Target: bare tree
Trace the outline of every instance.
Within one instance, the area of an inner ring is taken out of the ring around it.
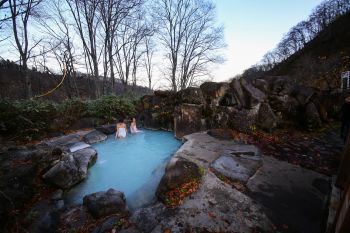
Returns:
[[[140,50],[143,40],[145,36],[149,36],[151,32],[147,26],[142,18],[142,14],[138,14],[135,16],[133,15],[125,19],[120,30],[120,33],[115,39],[116,52],[114,60],[120,80],[125,88],[129,84],[130,78],[134,78],[133,82],[135,83],[136,74],[137,70],[138,62],[143,52]]]
[[[95,90],[96,96],[100,96],[99,66],[99,57],[97,43],[97,34],[98,28],[100,24],[100,18],[98,14],[98,7],[102,0],[83,0],[85,1],[77,0],[66,0],[72,15],[74,19],[79,36],[83,45],[85,55],[87,55],[85,58],[87,62],[87,68],[90,72],[94,78],[95,82]]]
[[[158,22],[159,30],[159,37],[166,51],[166,57],[169,61],[170,79],[173,91],[184,88],[193,84],[195,78],[208,74],[208,65],[222,61],[221,57],[217,55],[219,50],[225,46],[223,39],[223,27],[215,27],[215,9],[214,5],[210,0],[157,0],[155,8],[155,18]]]
[[[41,23],[45,29],[46,34],[48,35],[47,42],[53,55],[59,66],[62,74],[65,73],[67,77],[66,81],[68,85],[65,85],[67,94],[70,99],[73,95],[71,89],[74,89],[77,96],[79,96],[79,90],[76,81],[76,58],[74,46],[73,41],[72,29],[65,14],[65,10],[61,4],[60,0],[52,0],[47,6],[47,12],[48,16],[42,19]]]
[[[155,47],[153,43],[152,38],[151,36],[146,36],[144,39],[145,50],[144,57],[144,65],[146,72],[148,82],[148,86],[151,91],[152,89],[152,85],[153,67],[153,61],[154,49]]]
[[[41,2],[41,0],[9,0],[9,5],[11,16],[13,33],[17,50],[18,50],[20,57],[20,64],[22,68],[22,72],[25,79],[27,95],[28,99],[32,97],[32,92],[31,81],[29,77],[28,70],[28,59],[30,58],[31,52],[40,42],[40,40],[30,47],[30,45],[28,28],[28,24],[29,20],[34,13],[35,15],[35,9]]]
[[[112,86],[112,90],[114,90],[115,82],[115,77],[113,57],[115,53],[114,49],[115,49],[114,43],[115,39],[118,35],[118,29],[120,29],[122,22],[128,17],[133,14],[135,9],[142,5],[143,0],[106,0],[101,2],[100,9],[100,14],[103,28],[104,54],[104,61],[103,65],[104,69],[104,84],[107,79],[108,72],[109,73]]]

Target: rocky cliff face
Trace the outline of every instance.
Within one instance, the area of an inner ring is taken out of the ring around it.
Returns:
[[[248,132],[257,128],[267,131],[272,131],[278,127],[282,127],[289,126],[312,130],[319,128],[327,121],[332,113],[337,111],[338,106],[341,102],[337,94],[332,95],[328,93],[327,99],[323,93],[314,89],[296,84],[289,81],[288,77],[280,76],[274,76],[252,81],[248,81],[244,79],[235,79],[228,83],[205,82],[198,88],[187,88],[176,93],[168,91],[157,91],[152,95],[143,96],[139,108],[139,119],[143,124],[144,127],[169,130],[174,130],[176,137],[180,138],[185,135],[203,130],[215,128],[233,128],[241,131]]]

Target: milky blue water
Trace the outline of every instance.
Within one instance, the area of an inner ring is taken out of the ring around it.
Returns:
[[[101,143],[94,144],[93,147],[98,151],[98,158],[95,164],[89,169],[87,178],[67,193],[67,198],[68,202],[77,204],[82,202],[83,197],[88,194],[100,191],[105,191],[111,188],[124,192],[127,200],[127,205],[132,209],[134,209],[150,203],[155,199],[155,191],[164,171],[167,162],[181,145],[180,141],[174,138],[173,133],[161,131],[155,131],[145,130],[141,133],[135,134],[128,134],[127,138],[115,140],[114,135],[110,135],[107,140]]]

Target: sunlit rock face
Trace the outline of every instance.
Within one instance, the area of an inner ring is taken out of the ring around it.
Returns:
[[[311,88],[299,85],[291,81],[288,77],[282,76],[269,76],[250,81],[243,79],[234,79],[228,83],[205,82],[198,88],[191,87],[180,91],[176,93],[169,91],[157,91],[152,95],[144,96],[139,105],[139,119],[146,128],[173,130],[178,138],[188,134],[204,130],[218,128],[230,128],[245,132],[258,128],[270,132],[280,127],[298,127],[311,130],[319,128],[323,123],[327,121],[328,113],[333,108],[331,104],[324,103],[327,98],[323,98],[322,94]]]

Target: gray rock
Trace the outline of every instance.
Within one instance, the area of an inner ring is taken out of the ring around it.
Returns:
[[[200,88],[202,91],[204,97],[208,104],[212,105],[213,106],[218,106],[221,98],[225,95],[226,91],[229,89],[229,85],[226,83],[208,82],[204,82],[200,87]]]
[[[221,174],[228,178],[235,181],[237,180],[246,183],[249,179],[250,177],[254,175],[257,169],[261,166],[262,162],[253,160],[245,159],[229,156],[220,156],[211,166],[216,172]]]
[[[83,142],[76,142],[78,143],[74,143],[73,145],[70,145],[69,150],[71,152],[76,152],[76,151],[90,147],[92,146],[88,144]]]
[[[242,108],[246,106],[245,96],[240,82],[239,79],[233,79],[231,83],[230,82],[230,86],[232,90],[236,100],[238,107],[238,108]]]
[[[73,153],[74,154],[69,154],[56,164],[47,172],[43,176],[44,180],[49,183],[53,184],[58,187],[64,189],[68,189],[78,183],[86,177],[88,167],[92,165],[96,161],[97,157],[97,152],[92,148],[86,148]]]
[[[83,202],[84,206],[86,206],[89,211],[95,218],[99,218],[105,216],[114,214],[118,214],[121,217],[126,216],[128,215],[128,211],[126,207],[126,203],[124,193],[117,191],[113,189],[109,189],[109,190],[105,192],[103,191],[87,195],[83,198]]]
[[[300,104],[304,106],[308,103],[309,103],[311,98],[312,98],[315,93],[314,89],[306,87],[300,87],[297,89],[296,98]]]
[[[120,218],[116,216],[111,216],[113,217],[110,217],[101,224],[95,228],[92,232],[93,233],[104,233],[108,231],[109,232],[114,228],[115,228]]]
[[[257,170],[262,164],[262,158],[259,151],[255,146],[247,145],[238,145],[230,150],[225,151],[225,153],[217,159],[211,164],[211,168],[212,168],[218,173],[233,180],[237,180],[246,183],[250,177],[254,175]]]
[[[174,163],[175,164],[168,165],[164,175],[161,180],[157,188],[156,195],[162,202],[166,203],[167,196],[166,198],[166,196],[167,192],[180,186],[181,185],[191,181],[200,179],[201,177],[200,170],[198,166],[198,165],[192,162],[183,160],[179,160]]]
[[[253,81],[253,85],[260,90],[265,93],[267,93],[269,90],[269,86],[266,80],[262,79],[256,79]]]
[[[43,175],[43,179],[47,182],[53,184],[58,187],[64,189],[68,189],[82,180],[81,174],[80,174],[78,165],[77,164],[74,158],[70,153],[69,155],[59,162],[47,172]]]
[[[107,135],[106,135],[103,133],[97,130],[95,130],[89,133],[84,136],[84,141],[89,144],[91,144],[103,141],[107,139]]]
[[[314,103],[311,102],[306,105],[305,110],[306,117],[308,129],[311,130],[319,128],[322,124],[322,123],[319,112]]]
[[[160,203],[159,203],[147,208],[143,208],[138,210],[132,215],[130,219],[137,227],[141,232],[152,232],[153,229],[157,226],[158,222],[159,219],[163,216],[166,209],[164,205]]]
[[[100,132],[105,134],[108,135],[113,134],[115,132],[116,124],[107,124],[109,125],[104,125],[97,127],[96,126],[96,130],[100,131]]]
[[[54,201],[61,200],[63,197],[63,191],[60,189],[56,190],[51,196],[51,200]]]
[[[68,135],[55,138],[52,139],[45,143],[48,145],[53,147],[58,146],[65,146],[67,145],[76,143],[81,141],[82,139],[80,135],[76,134],[72,134]]]
[[[80,150],[73,153],[73,156],[76,161],[78,165],[80,174],[81,174],[81,178],[85,178],[87,174],[87,169],[95,163],[97,159],[97,153],[95,149],[91,148],[86,148],[81,150]]]
[[[241,79],[241,84],[245,94],[247,102],[246,101],[247,106],[246,107],[248,108],[252,108],[260,103],[264,102],[264,101],[266,97],[265,93],[264,93],[260,90],[256,88],[251,84],[246,81],[247,80]]]
[[[54,201],[54,205],[56,210],[60,210],[64,208],[65,204],[64,200],[56,200],[58,201]]]
[[[71,231],[73,231],[80,228],[86,224],[87,224],[90,218],[92,218],[88,211],[86,207],[82,205],[79,205],[66,210],[61,214],[60,219],[63,226]]]
[[[211,120],[207,120],[211,123],[210,124],[209,128],[225,128],[229,126],[230,124],[230,122],[234,116],[238,111],[236,108],[232,107],[226,107],[218,106],[220,107],[216,107]]]
[[[251,132],[252,128],[251,128],[256,122],[257,116],[260,106],[260,104],[257,105],[251,109],[242,109],[231,116],[229,121],[228,124],[229,127],[238,130],[242,132]]]
[[[330,190],[330,181],[329,177],[313,171],[285,162],[277,160],[269,156],[265,156],[263,165],[249,181],[247,185],[251,197],[269,212],[269,216],[273,221],[275,226],[279,228],[284,225],[288,225],[290,229],[296,232],[322,232],[322,226],[325,220],[321,213],[325,213],[324,204],[328,197]],[[324,192],[315,186],[316,183],[323,184],[325,188]]]
[[[179,103],[196,104],[198,105],[205,104],[205,100],[203,96],[202,90],[199,88],[190,87],[177,92],[177,96]]]
[[[141,233],[146,231],[141,231],[139,230],[135,227],[128,227],[130,228],[120,230],[118,233]]]
[[[175,111],[174,116],[175,114],[174,120],[175,126],[174,124],[175,137],[180,138],[181,138],[185,135],[200,131],[204,128],[203,124],[201,120],[202,116],[202,106],[200,105],[186,104],[182,104],[182,105],[175,108]]]
[[[262,103],[260,106],[259,111],[257,117],[257,125],[262,129],[270,132],[276,128],[277,126],[278,119],[268,103]]]

